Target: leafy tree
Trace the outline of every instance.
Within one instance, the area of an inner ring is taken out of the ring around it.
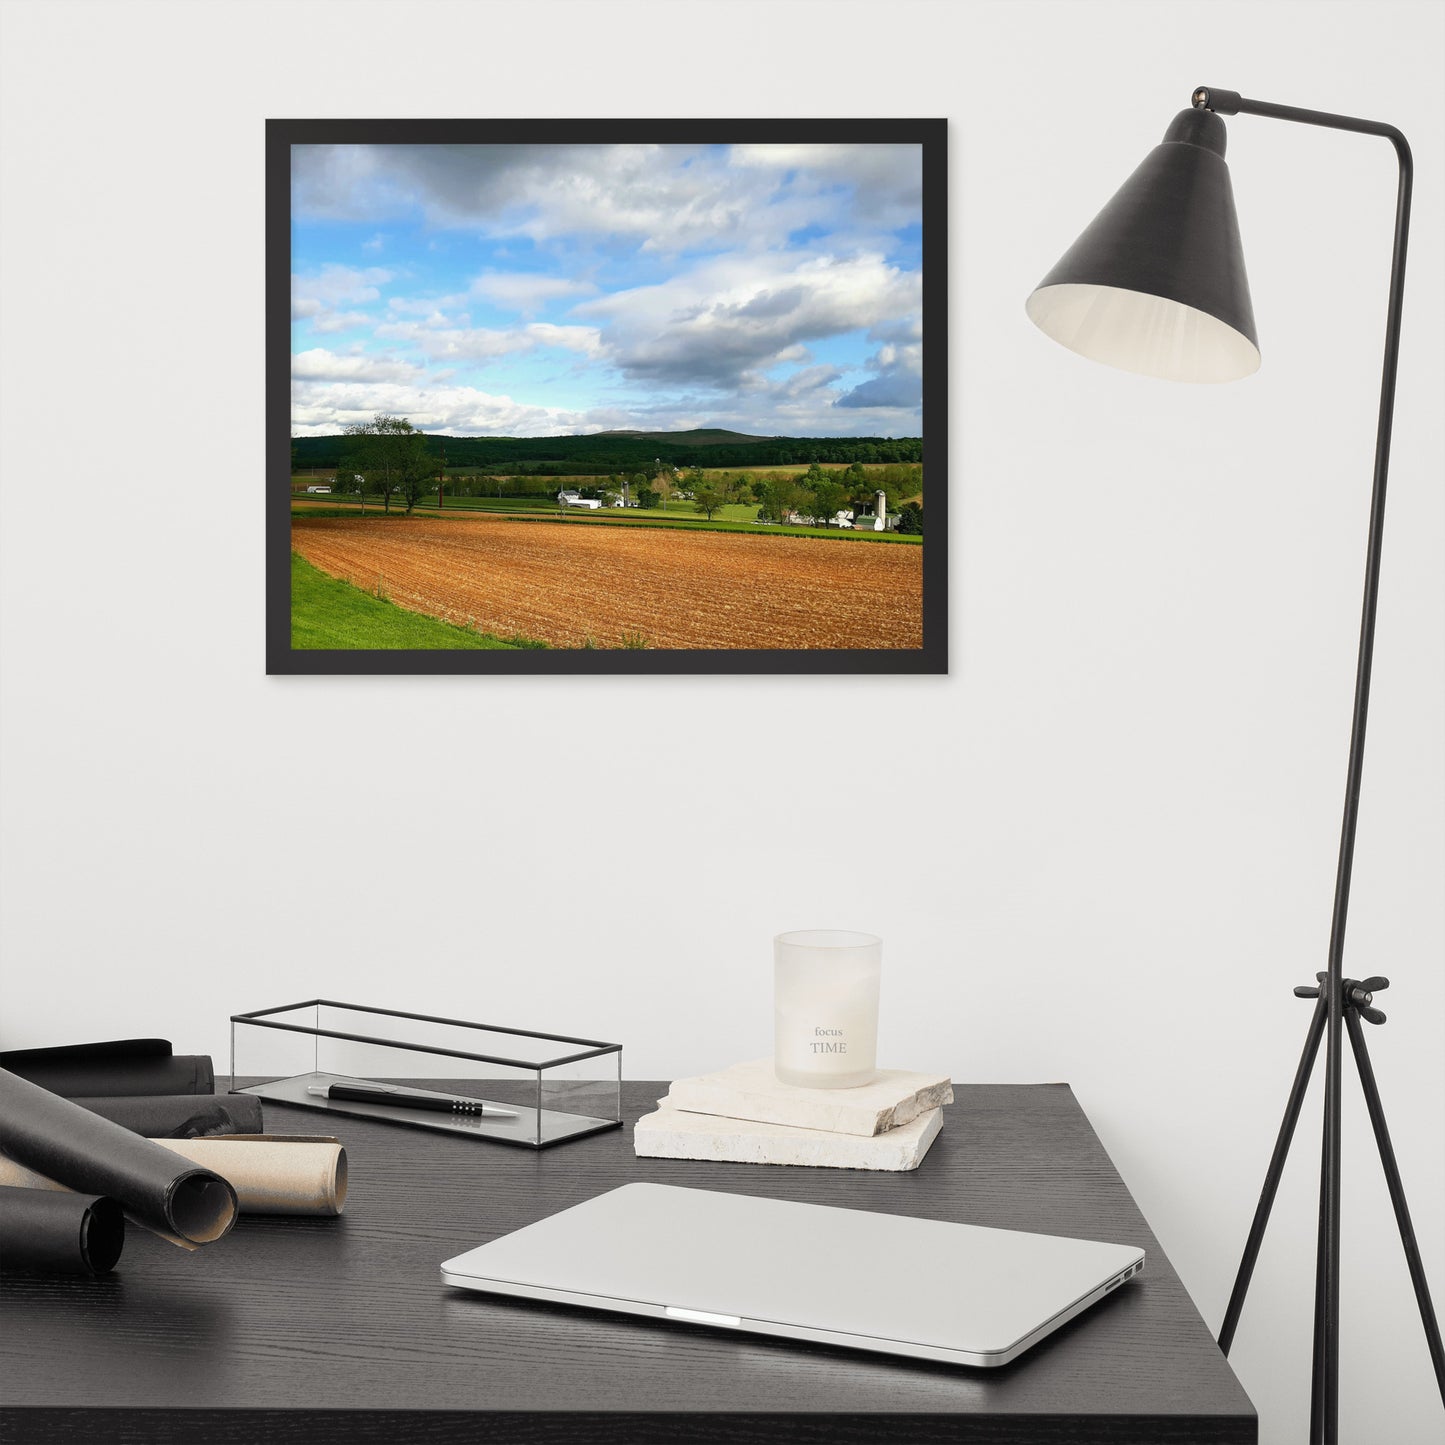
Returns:
[[[897,530],[900,534],[923,535],[923,509],[920,505],[911,502],[903,504],[900,510],[900,518]]]
[[[803,501],[804,492],[793,477],[773,472],[763,479],[754,481],[754,490],[758,495],[762,514],[769,519],[784,522]]]
[[[645,480],[635,487],[635,492],[640,508],[647,509],[656,507],[661,499],[660,493],[647,484]]]
[[[786,477],[775,489],[775,498],[779,507],[779,521],[786,520],[789,515],[805,505],[806,494],[796,478]]]
[[[846,492],[843,486],[825,473],[823,478],[813,483],[809,489],[812,500],[812,509],[816,520],[822,525],[831,521],[839,510],[843,508]]]
[[[350,442],[349,450],[357,462],[354,470],[365,476],[369,485],[381,491],[386,510],[389,514],[391,496],[400,493],[406,501],[408,514],[412,511],[432,473],[424,436],[405,418],[376,413],[371,420],[347,427],[346,435]]]
[[[354,494],[358,496],[361,504],[361,512],[364,516],[366,490],[369,480],[364,471],[365,464],[360,456],[354,454],[341,459],[333,484],[337,492],[345,494]]]
[[[703,482],[694,490],[694,511],[705,514],[707,520],[711,520],[714,514],[724,503],[725,499],[719,488],[712,484]]]
[[[405,513],[411,516],[417,503],[435,488],[434,472],[423,434],[412,428],[403,419],[397,419],[407,430],[395,432],[396,461],[399,475],[397,490],[406,504]]]

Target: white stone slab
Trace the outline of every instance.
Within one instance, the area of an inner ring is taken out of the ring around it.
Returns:
[[[775,1078],[771,1060],[757,1060],[701,1076],[678,1080],[671,1085],[667,1101],[671,1106],[692,1112],[869,1137],[898,1127],[952,1100],[953,1092],[948,1076],[885,1069],[873,1083],[852,1089],[810,1089],[783,1084]]]
[[[634,1146],[637,1156],[749,1163],[901,1171],[916,1169],[942,1128],[942,1109],[932,1109],[905,1125],[876,1136],[864,1137],[747,1120],[725,1119],[676,1109],[663,1099],[657,1112],[640,1118],[634,1130]]]

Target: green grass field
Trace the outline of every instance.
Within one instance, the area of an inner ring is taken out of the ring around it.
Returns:
[[[553,523],[559,525],[725,532],[765,537],[809,537],[841,542],[910,545],[922,545],[923,536],[894,533],[881,533],[777,524],[760,525],[754,522],[707,521],[699,515],[693,522],[671,514],[664,518],[661,512],[630,510],[626,514],[613,517],[573,512],[565,518],[554,515],[515,520],[534,525]],[[438,515],[433,510],[428,516]]]
[[[841,542],[893,545],[922,545],[922,535],[818,528],[813,527],[718,520],[709,522],[697,514],[689,521],[683,514],[629,509],[624,513],[596,513],[573,511],[564,517],[552,508],[511,511],[508,519],[523,524],[540,524],[724,532],[763,537],[812,537]],[[313,506],[292,509],[292,518],[359,517],[359,508],[343,504],[335,506]],[[419,505],[413,515],[433,518],[462,520],[487,509],[448,507],[442,511]],[[388,516],[378,507],[367,507],[366,518],[381,523],[404,516],[404,508],[397,507]]]
[[[291,644],[294,649],[320,649],[509,650],[545,647],[543,643],[524,640],[506,641],[408,611],[316,569],[294,552],[291,559]]]

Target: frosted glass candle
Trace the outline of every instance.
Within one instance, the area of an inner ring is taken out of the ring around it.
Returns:
[[[876,1041],[881,962],[881,940],[873,935],[835,930],[808,930],[781,934],[775,938],[775,1074],[785,1084],[816,1088],[850,1088],[869,1084],[876,1076]]]

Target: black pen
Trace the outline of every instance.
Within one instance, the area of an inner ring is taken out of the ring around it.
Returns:
[[[463,1115],[502,1118],[516,1118],[516,1113],[478,1100],[418,1091],[396,1086],[355,1082],[336,1082],[326,1085],[308,1087],[309,1094],[333,1100],[361,1102]]]

